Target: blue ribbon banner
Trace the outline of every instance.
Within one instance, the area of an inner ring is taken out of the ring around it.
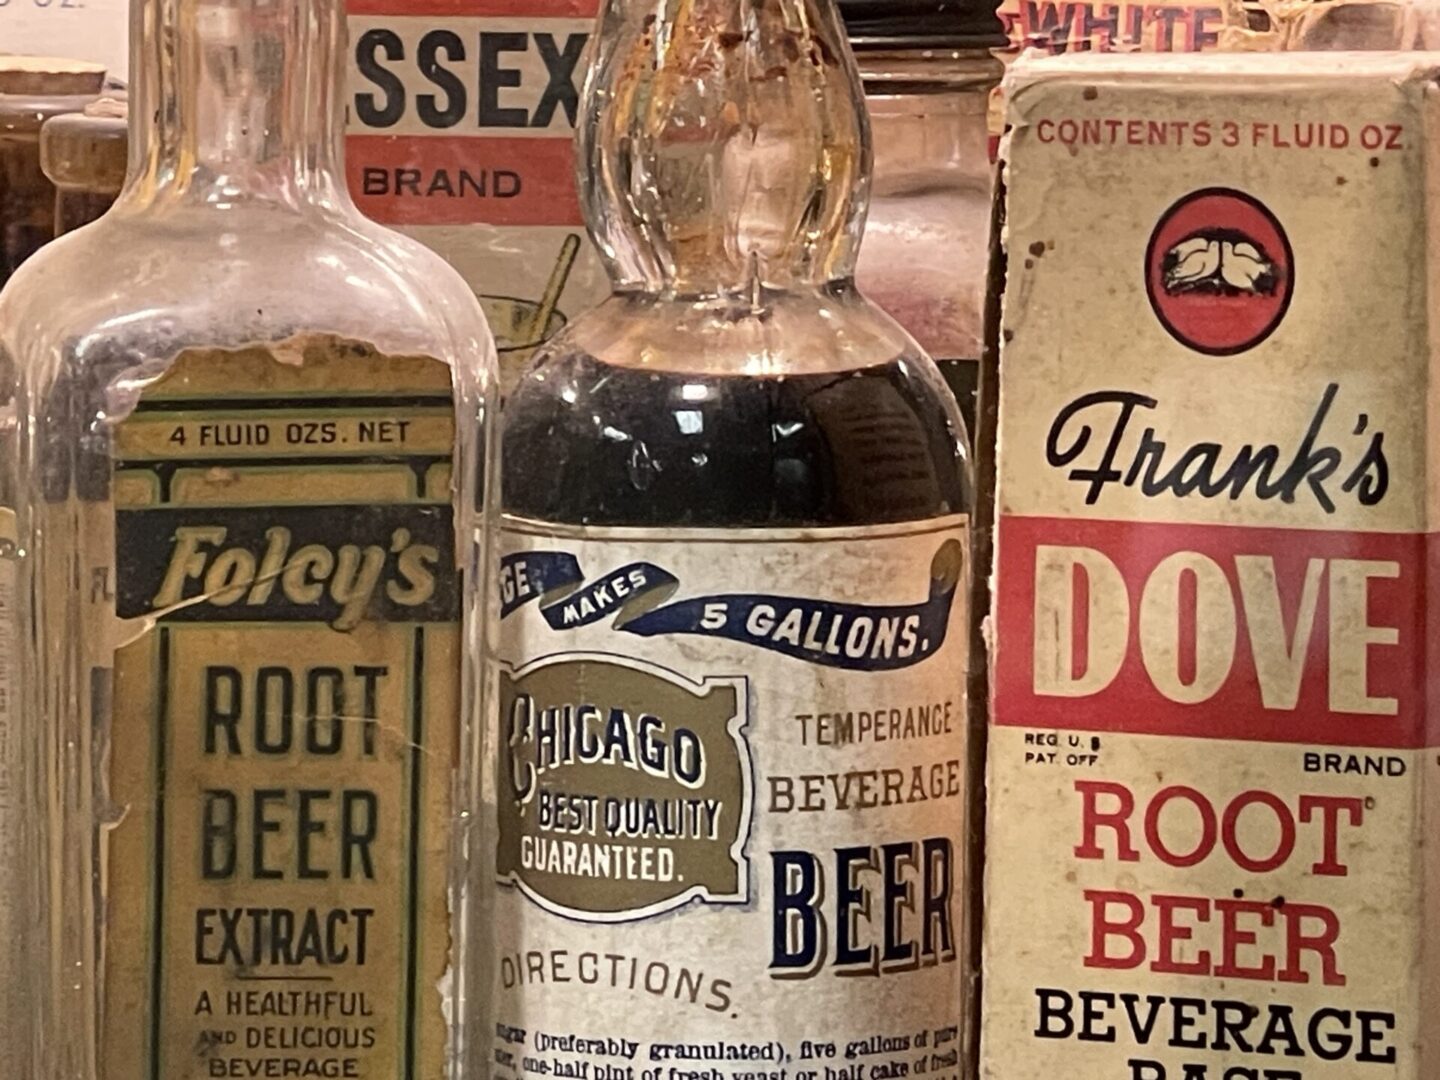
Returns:
[[[958,541],[948,540],[940,547],[931,563],[929,596],[923,602],[897,605],[865,605],[765,594],[714,594],[665,604],[680,586],[677,577],[650,562],[633,562],[587,582],[577,558],[568,552],[532,551],[511,554],[501,560],[502,619],[534,600],[548,625],[555,630],[583,627],[613,616],[613,628],[643,637],[684,634],[726,638],[825,666],[862,671],[898,670],[919,663],[940,649],[945,640],[955,593],[962,576],[962,550]]]

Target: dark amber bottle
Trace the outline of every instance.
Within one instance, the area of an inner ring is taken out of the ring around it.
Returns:
[[[21,263],[54,236],[54,187],[44,174],[40,162],[40,139],[42,127],[49,118],[83,109],[100,92],[106,75],[103,67],[73,60],[0,55],[0,287]]]

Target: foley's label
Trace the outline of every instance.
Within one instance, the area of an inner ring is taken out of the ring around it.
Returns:
[[[111,834],[104,1051],[110,1080],[189,1080],[237,1076],[441,1080],[447,1035],[437,983],[446,970],[450,939],[447,906],[450,799],[458,713],[458,590],[451,499],[453,408],[448,367],[430,358],[381,356],[361,347],[322,341],[286,348],[284,362],[266,350],[183,354],[116,431],[116,614],[128,631],[115,659],[110,798],[127,812]]]
[[[366,215],[410,234],[449,260],[476,291],[496,338],[504,383],[508,388],[536,346],[609,291],[608,279],[586,235],[575,180],[574,135],[596,4],[587,0],[349,0],[351,57],[348,99],[347,174],[352,195]]]
[[[1361,60],[1335,75],[1333,57],[1098,58],[1091,72],[1062,61],[1023,62],[1010,89],[1012,131],[1007,156],[1010,273],[1005,300],[987,878],[984,1063],[985,1080],[1428,1080],[1440,1074],[1433,1041],[1437,768],[1433,665],[1433,407],[1426,218],[1434,69],[1402,56]]]
[[[867,529],[798,531],[572,530],[511,519],[502,540],[499,806],[495,1060],[497,1077],[837,1077],[959,1076],[965,784],[966,531],[963,517]]]

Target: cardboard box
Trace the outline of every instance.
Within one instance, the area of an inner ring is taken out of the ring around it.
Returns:
[[[350,192],[363,213],[422,242],[452,263],[476,292],[498,345],[502,390],[508,393],[538,346],[587,308],[610,294],[610,280],[585,229],[575,177],[574,138],[597,3],[585,0],[348,0],[350,51],[346,164]]]
[[[1070,57],[1021,61],[1007,83],[1011,128],[1005,147],[1007,280],[1002,328],[982,1076],[990,1080],[1431,1080],[1440,1074],[1437,872],[1440,868],[1440,727],[1432,695],[1440,663],[1432,534],[1437,517],[1436,253],[1440,54]]]
[[[1436,15],[1425,6],[1397,0],[1151,0],[1002,0],[998,13],[1016,50],[1032,47],[1055,53],[1082,51],[1122,52],[1295,51],[1412,49],[1432,46],[1437,37]]]

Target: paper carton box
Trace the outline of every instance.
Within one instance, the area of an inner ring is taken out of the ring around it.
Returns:
[[[1438,1075],[1440,802],[1435,561],[1437,493],[1436,279],[1437,54],[1314,54],[1277,56],[1094,56],[1022,61],[1011,74],[1005,166],[1008,268],[1002,327],[992,717],[989,769],[982,1077],[992,1080],[1434,1080]]]
[[[503,392],[509,392],[536,349],[582,311],[609,294],[610,282],[585,230],[575,178],[574,137],[597,0],[348,0],[350,51],[347,92],[347,174],[351,196],[367,216],[412,236],[446,258],[475,290],[496,340]]]

